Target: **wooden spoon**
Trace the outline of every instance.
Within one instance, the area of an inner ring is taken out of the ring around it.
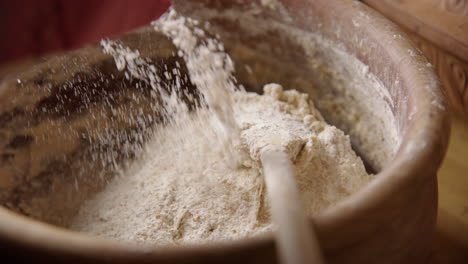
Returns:
[[[313,263],[319,264],[324,262],[322,254],[314,231],[311,225],[307,222],[307,217],[304,212],[304,206],[297,187],[291,161],[287,153],[284,151],[276,149],[267,149],[262,152],[261,157],[267,190],[271,204],[273,221],[279,226],[275,234],[279,256],[282,263],[292,264]]]

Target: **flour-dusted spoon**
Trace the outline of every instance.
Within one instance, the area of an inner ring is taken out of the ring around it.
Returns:
[[[268,148],[262,151],[261,158],[268,195],[271,205],[273,222],[277,224],[278,228],[275,233],[279,256],[282,263],[286,264],[324,263],[323,257],[314,230],[308,222],[297,186],[291,160],[286,152],[280,149],[274,148]]]
[[[297,160],[307,144],[312,144],[310,139],[313,134],[310,127],[313,121],[322,119],[319,113],[312,111],[305,97],[296,92],[284,92],[282,86],[274,83],[264,85],[264,96],[253,95],[243,98],[244,101],[238,101],[236,111],[239,117],[238,121],[242,130],[241,135],[242,143],[248,151],[250,157],[254,164],[248,165],[248,158],[245,164],[249,166],[262,166],[265,184],[271,206],[272,220],[277,225],[276,238],[279,256],[282,264],[324,263],[314,230],[307,220],[306,209],[301,198],[298,188],[292,162]]]

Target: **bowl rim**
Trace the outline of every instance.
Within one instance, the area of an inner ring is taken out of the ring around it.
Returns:
[[[436,168],[440,165],[446,150],[450,125],[445,100],[438,81],[431,67],[427,67],[428,61],[418,52],[415,56],[407,56],[399,61],[400,67],[405,70],[404,79],[412,81],[407,86],[412,87],[413,92],[409,97],[417,97],[415,104],[417,115],[412,120],[395,157],[378,175],[372,182],[356,193],[311,219],[314,223],[329,226],[338,226],[345,223],[346,219],[375,206],[388,197],[394,189],[405,184],[411,177],[416,177],[418,170],[430,161],[435,160],[432,164]],[[173,258],[182,255],[186,258],[190,254],[201,255],[218,250],[239,250],[254,246],[264,245],[274,243],[272,233],[259,236],[232,241],[216,242],[186,246],[144,246],[102,238],[84,234],[31,219],[0,206],[0,242],[10,243],[22,248],[28,248],[48,252],[52,249],[60,254],[69,255],[84,256],[92,258],[141,256],[164,259]],[[407,54],[408,49],[416,50],[407,38],[394,39],[391,33],[407,36],[398,27],[373,10],[358,1],[334,0],[329,0],[327,4],[332,5],[341,12],[355,15],[358,22],[360,18],[357,14],[366,14],[368,20],[373,21],[367,30],[375,38],[385,40],[388,44],[386,51],[392,54]],[[435,178],[435,171],[433,175],[425,175]],[[433,155],[438,151],[436,159]]]

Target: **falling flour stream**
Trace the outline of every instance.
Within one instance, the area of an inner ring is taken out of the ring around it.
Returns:
[[[182,16],[171,10],[154,23],[155,30],[162,32],[171,39],[186,64],[190,80],[198,89],[196,97],[182,89],[186,81],[178,68],[159,70],[140,57],[140,53],[114,41],[102,41],[103,50],[114,57],[117,68],[125,72],[127,78],[135,78],[148,82],[161,99],[165,124],[154,133],[154,137],[147,145],[141,159],[137,161],[121,175],[112,180],[105,189],[83,205],[71,224],[72,229],[114,239],[147,244],[189,244],[242,238],[276,230],[281,255],[288,263],[300,263],[315,257],[308,254],[316,243],[305,218],[318,212],[351,194],[371,179],[359,157],[352,151],[349,137],[340,130],[326,123],[307,95],[294,90],[284,90],[279,84],[265,84],[263,95],[248,92],[236,85],[233,62],[218,39],[207,35],[208,24]],[[175,87],[163,87],[160,75],[175,79]],[[182,98],[186,98],[196,107],[192,110]]]

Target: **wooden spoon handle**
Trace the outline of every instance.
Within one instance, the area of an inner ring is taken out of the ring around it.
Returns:
[[[261,158],[268,194],[271,204],[273,221],[278,225],[278,229],[275,234],[280,259],[282,264],[298,264],[313,263],[318,264],[325,263],[318,243],[316,235],[312,227],[308,222],[304,211],[304,207],[297,186],[291,162],[288,155],[284,151],[271,150],[267,150],[262,153]]]

